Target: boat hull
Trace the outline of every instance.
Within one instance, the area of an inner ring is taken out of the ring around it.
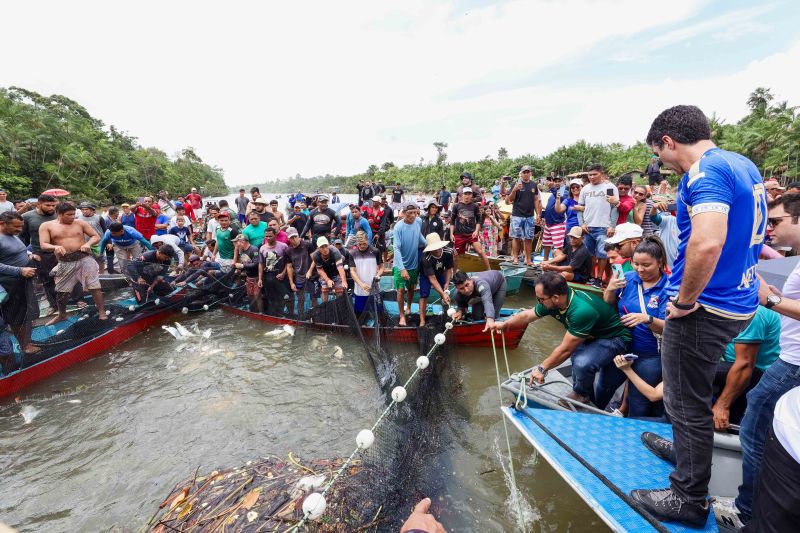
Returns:
[[[288,318],[261,314],[223,303],[220,307],[226,312],[264,322],[279,325],[287,324],[295,326],[299,325],[313,329],[349,334],[353,330],[348,326],[309,322],[301,322]],[[449,341],[463,346],[488,347],[492,345],[490,335],[482,331],[485,324],[481,323],[459,324],[455,325],[449,335]],[[418,327],[381,327],[381,331],[388,340],[401,343],[419,343]],[[527,327],[528,326],[507,330],[505,334],[507,348],[514,349],[518,347]],[[375,327],[361,326],[361,332],[365,337],[372,338],[375,333]]]
[[[174,312],[169,309],[165,309],[112,329],[84,343],[45,360],[0,378],[0,398],[12,395],[34,384],[77,364],[97,356],[121,344],[140,332],[157,323]]]

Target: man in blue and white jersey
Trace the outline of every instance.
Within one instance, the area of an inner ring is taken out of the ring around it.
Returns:
[[[716,369],[728,343],[746,327],[759,305],[758,282],[755,271],[767,226],[766,194],[762,178],[756,166],[744,156],[719,149],[712,141],[708,119],[696,106],[676,106],[664,111],[654,120],[647,137],[647,143],[666,166],[683,174],[677,197],[678,254],[666,289],[672,300],[667,307],[667,316],[662,342],[662,364],[665,409],[673,425],[674,444],[651,433],[643,435],[643,442],[658,455],[674,453],[676,467],[670,476],[671,486],[665,489],[632,491],[631,496],[660,520],[679,521],[694,527],[701,527],[706,523],[709,511],[708,495],[713,445],[712,385]]]

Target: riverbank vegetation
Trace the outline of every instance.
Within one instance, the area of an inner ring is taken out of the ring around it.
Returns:
[[[158,148],[140,146],[136,138],[91,116],[79,103],[60,95],[45,96],[20,88],[13,87],[6,89],[0,87],[0,186],[8,191],[11,199],[36,197],[41,191],[52,188],[68,189],[74,197],[103,203],[120,202],[166,190],[173,194],[185,194],[193,187],[198,187],[207,195],[223,194],[227,191],[222,169],[205,164],[190,146],[172,158]]]
[[[437,190],[444,184],[451,189],[457,186],[460,174],[465,171],[473,174],[481,186],[488,187],[503,175],[515,176],[522,165],[532,165],[538,177],[553,171],[564,175],[585,169],[589,165],[596,162],[605,165],[612,176],[618,176],[626,172],[645,169],[651,155],[647,146],[641,142],[628,146],[619,143],[595,144],[580,140],[570,145],[561,147],[546,156],[527,154],[512,159],[505,148],[500,148],[496,155],[487,155],[481,160],[449,164],[446,151],[447,143],[435,142],[431,160],[399,166],[391,162],[370,165],[365,172],[348,176],[325,175],[306,178],[299,176],[258,184],[263,192],[326,191],[336,186],[347,192],[353,192],[359,180],[379,181],[387,185],[399,182],[409,189],[430,192]],[[769,89],[758,88],[750,96],[747,102],[751,112],[736,123],[730,124],[712,114],[710,118],[714,141],[723,148],[741,153],[753,160],[765,176],[780,176],[784,181],[798,176],[800,157],[800,118],[795,107],[789,106],[787,102],[776,102]],[[643,123],[643,137],[647,125]],[[672,176],[671,181],[677,180],[677,176]]]

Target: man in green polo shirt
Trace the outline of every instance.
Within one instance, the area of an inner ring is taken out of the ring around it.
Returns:
[[[249,224],[242,229],[242,233],[247,239],[250,245],[260,248],[264,241],[265,236],[265,232],[268,226],[268,223],[262,221],[259,215],[256,211],[251,211],[248,217]]]
[[[555,272],[545,272],[536,278],[535,289],[538,304],[534,309],[520,312],[503,322],[496,321],[493,329],[501,332],[507,327],[518,326],[535,321],[546,316],[552,316],[566,327],[566,331],[561,342],[542,363],[531,372],[531,382],[543,383],[545,374],[569,358],[572,360],[573,391],[567,397],[585,404],[592,400],[596,406],[603,408],[608,404],[617,388],[625,381],[625,375],[614,366],[613,360],[616,355],[626,353],[631,339],[630,331],[621,322],[616,309],[604,302],[601,297],[572,289],[561,275]]]

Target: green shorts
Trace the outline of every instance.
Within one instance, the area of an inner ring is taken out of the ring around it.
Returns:
[[[418,279],[419,274],[418,269],[407,269],[409,276],[409,280],[407,281],[403,279],[401,273],[402,271],[396,268],[393,268],[393,280],[395,289],[410,289],[416,286]]]

